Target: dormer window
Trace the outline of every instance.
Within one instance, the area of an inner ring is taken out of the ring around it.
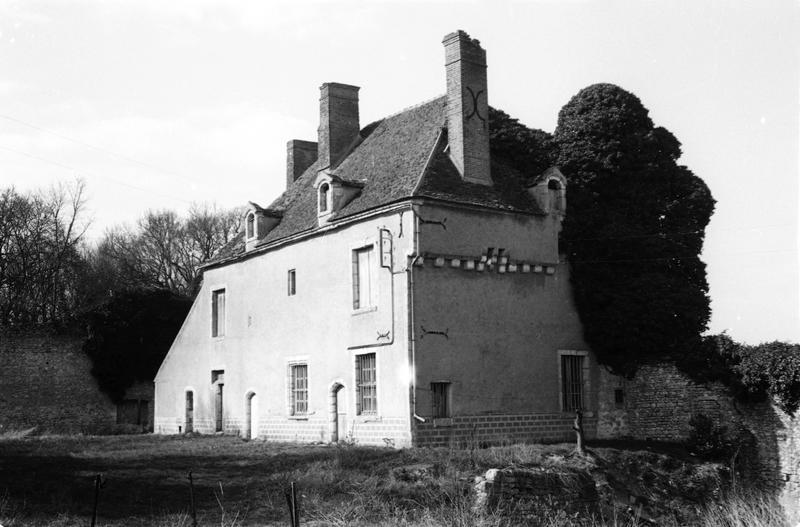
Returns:
[[[550,167],[541,174],[530,180],[527,184],[527,192],[537,205],[541,213],[555,215],[562,218],[566,211],[566,192],[567,180],[559,170],[555,167]]]
[[[246,237],[248,240],[253,238],[256,236],[255,229],[255,212],[250,212],[246,218]]]
[[[330,208],[329,199],[330,201],[330,185],[327,183],[322,183],[319,188],[319,213],[323,213],[327,212]]]
[[[318,224],[322,226],[335,219],[337,213],[359,194],[363,186],[363,182],[345,180],[327,171],[320,171],[314,184],[317,194],[317,208]]]
[[[283,214],[281,210],[268,208],[266,209],[250,201],[249,207],[245,214],[244,220],[245,250],[249,251],[255,248],[269,233],[274,228],[280,223]]]

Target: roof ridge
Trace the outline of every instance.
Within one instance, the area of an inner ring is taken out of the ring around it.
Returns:
[[[423,106],[431,103],[439,99],[446,97],[446,94],[441,94],[434,97],[404,108],[394,113],[388,115],[378,120],[380,121],[396,117],[402,114],[419,108]]]

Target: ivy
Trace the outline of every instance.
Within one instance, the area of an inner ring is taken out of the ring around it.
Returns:
[[[704,353],[678,361],[677,366],[697,382],[710,382],[717,381],[727,386],[738,400],[746,402],[762,401],[770,398],[785,412],[793,416],[800,406],[800,344],[776,341],[753,345],[738,343],[724,333],[704,338],[705,348]]]

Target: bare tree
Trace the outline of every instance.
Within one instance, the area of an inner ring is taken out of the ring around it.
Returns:
[[[59,184],[44,192],[20,194],[13,187],[4,190],[0,196],[0,325],[36,324],[63,321],[73,315],[76,307],[76,276],[81,265],[80,246],[89,223],[85,219],[85,183],[78,179],[71,185]]]
[[[164,288],[180,294],[191,296],[195,294],[199,284],[199,266],[210,259],[216,251],[232,239],[240,227],[242,212],[238,210],[222,210],[213,205],[192,205],[188,217],[182,218],[172,211],[149,211],[137,221],[135,227],[119,226],[107,231],[92,259],[95,272],[102,274],[111,284],[110,288]]]

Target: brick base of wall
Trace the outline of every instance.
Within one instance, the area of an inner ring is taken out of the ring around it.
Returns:
[[[331,432],[330,423],[326,417],[317,415],[303,419],[274,416],[263,417],[259,422],[257,440],[305,443],[324,443],[330,441]],[[362,445],[406,447],[411,445],[411,436],[408,430],[408,420],[401,418],[381,418],[374,420],[354,420],[348,423],[347,431],[340,431],[340,440]],[[155,422],[155,433],[166,434],[185,433],[182,420],[175,418],[158,418]],[[225,418],[223,425],[225,434],[243,436],[245,432],[245,422],[236,418]],[[195,417],[193,431],[202,434],[215,434],[215,422],[211,419],[203,419]]]
[[[551,414],[490,415],[472,416],[460,416],[444,419],[433,419],[424,423],[415,422],[413,433],[414,446],[444,446],[463,447],[526,442],[558,442],[575,440],[575,433],[573,429],[574,414]],[[587,440],[596,437],[596,416],[584,416],[584,430]]]

